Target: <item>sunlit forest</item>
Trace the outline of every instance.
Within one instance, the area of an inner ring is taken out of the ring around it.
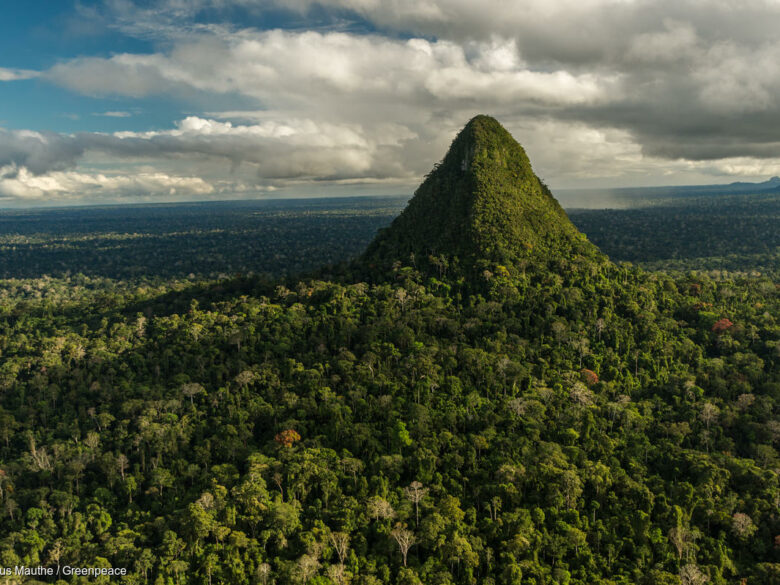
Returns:
[[[621,210],[570,210],[567,219],[516,143],[494,122],[475,119],[407,205],[408,197],[189,204],[0,212],[0,565],[125,567],[128,577],[67,578],[68,583],[398,585],[780,584],[780,419],[779,196],[769,194],[674,198]],[[427,211],[445,193],[456,193],[450,217],[433,221]],[[35,583],[35,578],[0,577],[0,583]],[[461,214],[471,193],[483,204]]]

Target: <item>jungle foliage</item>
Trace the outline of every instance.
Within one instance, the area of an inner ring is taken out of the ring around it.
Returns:
[[[412,249],[390,229],[362,260],[323,269],[316,278],[278,280],[254,277],[117,281],[86,275],[2,281],[0,310],[0,566],[127,566],[127,583],[178,584],[551,584],[770,584],[780,582],[780,486],[778,482],[780,315],[777,282],[765,274],[654,273],[611,262],[578,234],[551,199],[532,212],[556,219],[549,234],[541,222],[519,241],[505,238],[486,250],[481,228],[454,254],[437,244],[448,231],[419,234]],[[510,148],[497,130],[475,144],[474,161],[493,157],[479,148]],[[535,188],[529,164],[525,182],[503,196],[517,197]],[[481,171],[501,185],[507,164]],[[474,177],[439,177],[472,189]],[[456,165],[451,173],[473,172]]]

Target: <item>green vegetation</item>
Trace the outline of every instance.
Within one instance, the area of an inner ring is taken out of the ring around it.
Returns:
[[[193,275],[209,278],[248,272],[276,277],[304,272],[357,255],[381,227],[385,226],[404,204],[400,198],[342,198],[325,200],[251,201],[165,205],[13,211],[0,212],[0,278],[35,278],[45,275],[56,277],[79,274],[117,279],[156,280]]]
[[[369,247],[362,262],[385,264],[408,258],[410,254],[424,263],[429,256],[448,255],[458,257],[466,271],[489,260],[508,265],[541,254],[553,255],[558,254],[596,256],[596,251],[575,228],[549,190],[536,176],[523,149],[495,119],[485,116],[477,116],[469,122],[456,138],[444,159],[426,178],[407,207]]]
[[[752,272],[769,273],[777,280],[780,273],[780,194],[769,194],[668,199],[654,205],[635,209],[586,211],[580,210],[570,213],[575,224],[611,258],[638,263],[647,269],[680,270],[712,270],[748,273]]]
[[[768,276],[653,273],[609,262],[573,229],[554,201],[535,189],[528,165],[524,187],[480,194],[487,176],[504,186],[503,160],[518,160],[493,120],[482,120],[489,131],[476,144],[504,144],[514,155],[470,168],[482,178],[455,194],[472,203],[490,195],[514,223],[541,216],[551,222],[512,226],[521,239],[487,239],[508,220],[477,204],[466,218],[452,214],[472,234],[451,252],[444,245],[456,232],[430,218],[431,228],[406,248],[397,231],[425,221],[414,201],[361,262],[326,269],[317,277],[279,282],[254,277],[121,282],[87,275],[3,281],[0,308],[0,565],[126,566],[129,584],[520,584],[524,585],[780,583],[780,485],[778,481],[780,316],[777,283]]]
[[[406,197],[380,198],[281,200],[102,208],[75,208],[51,210],[0,212],[0,279],[35,279],[44,275],[55,278],[78,274],[115,280],[117,285],[142,282],[160,284],[172,278],[214,279],[238,273],[262,275],[267,278],[290,277],[361,255],[378,229],[386,227],[406,204]],[[780,219],[780,197],[776,194],[663,199],[663,203],[631,209],[570,210],[571,221],[612,260],[632,262],[650,270],[705,271],[718,280],[724,274],[747,275],[758,272],[777,280],[780,275],[780,252],[776,225]]]

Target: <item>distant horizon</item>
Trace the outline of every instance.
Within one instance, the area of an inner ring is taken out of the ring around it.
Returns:
[[[250,202],[325,200],[350,200],[368,198],[411,199],[414,191],[406,193],[376,193],[315,195],[307,194],[217,199],[190,199],[186,200],[164,199],[151,201],[133,200],[122,200],[87,202],[74,202],[64,201],[58,204],[22,205],[8,206],[0,199],[0,212],[32,210],[41,211],[68,208],[137,207],[198,204],[224,204]],[[636,192],[638,198],[643,190],[649,193],[665,190],[726,187],[739,183],[758,185],[771,183],[776,176],[765,181],[749,183],[734,181],[726,183],[633,186],[627,187],[601,187],[552,189],[553,194],[565,209],[618,209],[626,206],[624,201],[613,207],[597,204],[592,207],[577,205],[568,205],[568,197],[563,202],[557,194],[563,194],[569,197],[594,193]],[[749,195],[749,191],[738,192],[733,195]]]

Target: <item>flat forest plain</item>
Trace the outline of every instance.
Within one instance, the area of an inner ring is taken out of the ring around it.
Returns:
[[[27,279],[84,276],[134,282],[167,279],[216,279],[244,275],[256,275],[270,279],[299,276],[354,258],[363,252],[380,228],[386,227],[405,206],[409,196],[271,200],[60,208],[56,209],[0,211],[0,279]],[[717,278],[751,274],[769,276],[776,280],[780,269],[780,194],[681,196],[668,193],[661,197],[634,197],[621,209],[566,209],[573,223],[614,262],[630,262],[650,270],[685,272],[691,270],[705,271]]]

